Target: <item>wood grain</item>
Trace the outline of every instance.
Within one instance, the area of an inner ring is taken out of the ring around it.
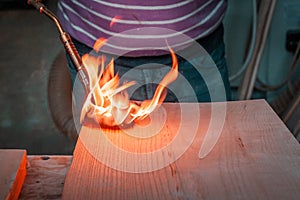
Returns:
[[[72,156],[39,156],[41,155],[32,156],[32,155],[27,157],[27,175],[19,199],[61,199],[65,177],[70,165],[72,160]]]
[[[7,150],[0,150],[0,199],[13,200],[19,199],[18,198],[21,190],[26,174],[26,150],[5,149]]]
[[[191,145],[178,160],[172,163],[172,158],[181,147],[180,144],[171,147],[166,154],[162,155],[162,160],[171,161],[168,165],[162,169],[146,173],[130,173],[114,169],[104,164],[107,160],[100,160],[104,158],[124,166],[130,161],[130,157],[113,157],[117,155],[109,149],[105,150],[99,146],[104,142],[97,140],[98,135],[108,135],[111,142],[128,151],[139,153],[156,150],[163,147],[167,141],[173,141],[174,135],[180,124],[187,134],[192,131],[194,121],[198,116],[191,112],[188,120],[180,121],[181,111],[177,109],[176,104],[165,104],[167,119],[158,136],[153,137],[148,141],[140,140],[132,141],[121,132],[116,133],[100,131],[96,132],[86,127],[82,128],[78,142],[75,149],[72,163],[66,179],[63,194],[63,199],[230,199],[300,199],[300,145],[270,107],[263,99],[253,101],[227,102],[225,123],[220,138],[211,152],[203,159],[199,159],[199,151],[205,135],[212,120],[211,116],[212,104],[197,104],[200,110],[199,126],[196,131],[196,137]],[[141,159],[139,164],[135,163],[137,170],[145,166],[156,167],[156,160],[150,161]],[[99,155],[104,155],[99,161]],[[182,105],[183,109],[187,105]]]

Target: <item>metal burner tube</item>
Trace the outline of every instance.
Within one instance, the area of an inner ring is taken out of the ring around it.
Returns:
[[[55,15],[43,4],[42,4],[40,0],[28,0],[28,4],[29,4],[35,7],[40,13],[44,13],[50,19],[55,22],[57,28],[60,35],[61,42],[62,42],[66,51],[70,57],[74,65],[76,70],[78,73],[78,77],[82,84],[83,84],[86,93],[89,93],[89,82],[87,73],[85,68],[82,62],[81,57],[78,52],[69,34],[63,30],[61,24]]]

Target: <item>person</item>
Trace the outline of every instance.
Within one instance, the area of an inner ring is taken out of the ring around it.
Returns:
[[[133,75],[133,78],[144,78],[142,86],[131,95],[131,98],[136,100],[151,99],[157,84],[154,80],[161,74],[157,67],[159,64],[163,65],[172,65],[169,52],[154,48],[155,44],[162,44],[161,39],[168,42],[171,42],[173,46],[177,46],[179,51],[189,50],[189,44],[184,41],[177,33],[183,34],[195,41],[203,47],[215,63],[220,74],[225,91],[225,100],[231,100],[230,86],[228,78],[228,72],[225,57],[225,47],[223,39],[224,30],[222,22],[227,6],[227,0],[167,0],[163,1],[159,0],[146,1],[132,0],[58,0],[58,17],[63,27],[71,36],[78,51],[81,56],[92,51],[92,47],[98,38],[117,38],[111,47],[110,51],[108,50],[107,56],[116,57],[115,61],[115,69],[121,76],[132,69],[150,62],[151,63],[159,63],[148,70],[141,69],[138,74]],[[169,89],[165,101],[179,101],[187,102],[191,101],[206,102],[213,101],[207,81],[214,78],[205,78],[195,70],[190,61],[178,55],[178,71],[187,79],[193,90],[196,98],[190,98],[191,94],[185,94],[186,89],[182,86],[175,94]],[[68,57],[69,67],[73,84],[76,76],[75,68]],[[141,46],[150,46],[152,49],[140,50]],[[201,55],[195,57],[197,63],[201,63]],[[134,33],[127,33],[134,29]],[[121,49],[125,50],[120,53]],[[164,30],[171,30],[170,32]]]

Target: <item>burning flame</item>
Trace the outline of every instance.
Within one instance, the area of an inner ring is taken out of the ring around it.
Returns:
[[[118,21],[122,19],[122,17],[120,16],[117,16],[113,17],[110,23],[110,28]]]
[[[129,100],[128,94],[125,90],[135,84],[135,81],[128,82],[121,85],[119,75],[114,73],[114,59],[111,60],[105,68],[104,64],[106,60],[104,56],[94,57],[86,53],[82,58],[83,63],[86,68],[90,82],[90,91],[83,105],[80,118],[81,123],[83,122],[86,116],[93,119],[102,125],[112,127],[114,126],[130,124],[135,121],[144,119],[162,103],[166,95],[165,88],[178,77],[178,64],[176,56],[172,49],[169,48],[172,58],[173,63],[171,69],[161,81],[156,90],[152,99],[150,100],[145,100],[139,104]],[[100,48],[105,44],[106,40],[101,38],[96,41],[94,48],[95,52],[99,52]]]

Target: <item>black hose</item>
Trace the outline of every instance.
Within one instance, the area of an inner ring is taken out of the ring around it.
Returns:
[[[72,109],[72,85],[69,71],[67,67],[67,61],[66,56],[64,51],[61,51],[57,56],[54,61],[51,67],[48,82],[48,102],[52,118],[58,129],[63,132],[63,134],[73,141],[76,141],[78,137],[73,118]]]

